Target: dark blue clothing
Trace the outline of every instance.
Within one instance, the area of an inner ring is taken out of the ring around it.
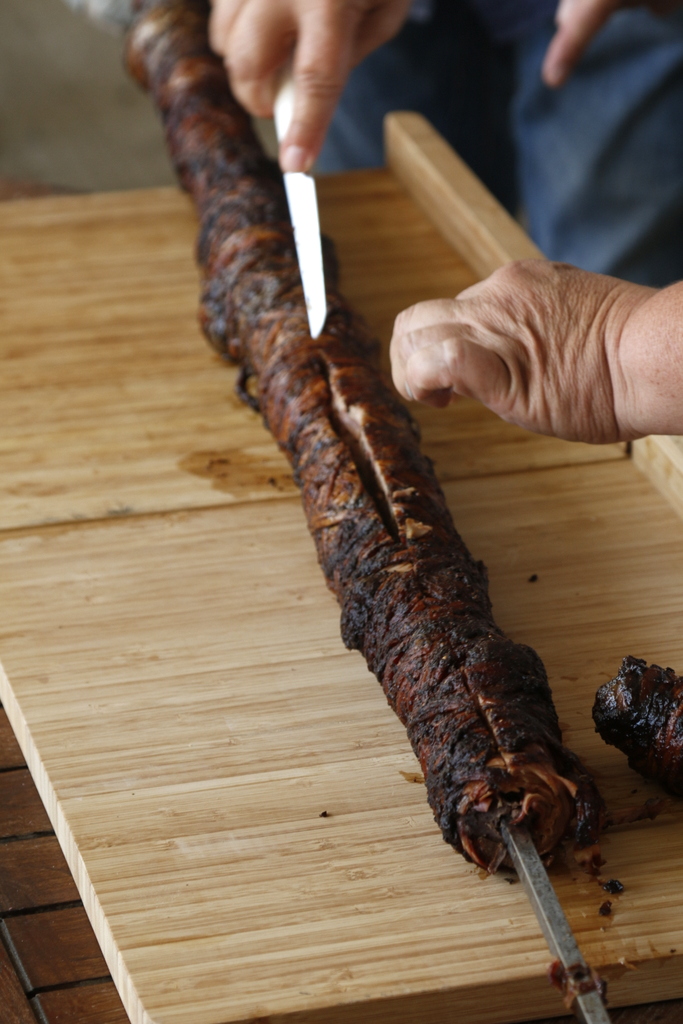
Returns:
[[[505,43],[519,40],[553,17],[559,0],[469,0],[470,5],[476,10],[489,30],[493,41],[497,43]]]
[[[514,44],[496,46],[483,22],[483,5],[502,11],[513,8],[513,0],[433,0],[432,5],[421,3],[422,16],[408,22],[396,38],[372,54],[352,74],[332,124],[319,164],[321,171],[383,165],[382,119],[390,110],[417,110],[429,119],[509,210],[524,208],[532,238],[548,257],[644,284],[661,286],[683,277],[683,10],[662,19],[643,9],[617,11],[592,42],[565,87],[555,91],[543,86],[540,75],[542,60],[555,28],[552,15]],[[533,5],[519,0],[514,6],[528,10]],[[482,17],[472,7],[479,3]]]
[[[513,86],[512,49],[494,47],[488,31],[466,0],[438,0],[430,5],[414,5],[414,11],[429,13],[429,17],[411,18],[395,38],[372,53],[351,74],[328,134],[316,168],[324,172],[383,164],[383,118],[390,110],[413,110],[422,113],[449,142],[510,211],[517,207],[517,195],[509,109]]]
[[[532,237],[547,255],[594,271],[605,272],[642,284],[661,286],[683,278],[683,10],[663,19],[643,9],[618,11],[591,43],[575,73],[561,90],[549,90],[539,81],[542,62],[554,28],[548,23],[519,44],[516,56],[517,79],[513,109],[520,192]]]
[[[535,29],[554,15],[559,0],[467,0],[471,8],[477,13],[495,43],[504,43],[516,41]],[[437,0],[414,0],[409,15],[409,19],[422,24],[427,23],[433,15]]]

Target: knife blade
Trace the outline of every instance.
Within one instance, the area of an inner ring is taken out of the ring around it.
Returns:
[[[314,179],[308,174],[301,172],[285,172],[283,176],[290,215],[293,227],[297,255],[303,288],[311,337],[316,339],[323,329],[327,314],[327,305],[316,188]],[[279,143],[284,138],[292,118],[294,97],[294,83],[290,70],[284,76],[277,93],[274,108],[276,132]]]

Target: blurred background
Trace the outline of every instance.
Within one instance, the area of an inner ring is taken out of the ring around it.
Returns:
[[[103,29],[69,8],[62,0],[0,0],[0,178],[27,180],[78,190],[95,191],[166,185],[175,181],[165,150],[161,128],[149,99],[130,79],[122,65],[122,35]]]
[[[167,184],[174,180],[163,142],[162,133],[150,101],[129,78],[122,67],[122,37],[89,22],[85,17],[74,13],[62,0],[0,0],[0,176],[37,181],[80,190],[108,190]]]

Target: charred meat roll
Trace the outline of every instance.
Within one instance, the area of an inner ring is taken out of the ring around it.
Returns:
[[[544,667],[534,651],[507,638],[493,621],[484,565],[474,560],[456,531],[429,459],[420,451],[417,428],[376,368],[377,344],[336,288],[332,259],[328,271],[328,320],[319,339],[311,339],[280,172],[263,154],[247,116],[231,96],[221,60],[211,52],[207,39],[208,3],[203,0],[137,0],[137,15],[128,40],[128,68],[152,94],[164,122],[168,145],[181,182],[194,198],[200,221],[198,260],[203,278],[200,319],[209,340],[224,356],[240,364],[242,393],[247,391],[291,464],[326,581],[341,605],[342,637],[347,646],[361,651],[403,724],[424,771],[430,805],[447,842],[482,867],[494,872],[506,857],[498,823],[502,817],[528,824],[541,855],[550,853],[565,836],[573,837],[580,857],[589,865],[599,864],[598,841],[604,806],[590,775],[575,755],[564,747]]]
[[[683,677],[677,676],[672,669],[653,665],[648,666],[645,660],[626,656],[616,677],[602,686],[597,692],[593,712],[596,729],[605,742],[615,746],[627,755],[629,766],[647,778],[658,781],[672,793],[683,796]]]

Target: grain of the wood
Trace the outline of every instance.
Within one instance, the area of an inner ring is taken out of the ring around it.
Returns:
[[[38,200],[3,205],[0,214],[3,252],[0,269],[0,404],[3,412],[0,528],[279,498],[296,493],[289,468],[255,414],[233,395],[235,373],[210,351],[196,326],[197,274],[193,261],[196,224],[187,199],[174,189],[122,194]],[[461,258],[454,254],[387,171],[320,179],[322,225],[338,242],[344,290],[386,343],[395,315],[408,303],[458,291],[475,280]],[[440,413],[418,411],[427,448],[434,451],[442,478],[624,456],[618,447],[574,446],[513,428],[500,436],[494,415],[470,402]]]
[[[90,984],[68,989],[45,992],[36,996],[32,1001],[40,1006],[42,1019],[49,1024],[130,1024],[116,989],[111,980],[97,984]],[[190,1024],[191,1018],[186,1023]]]
[[[457,1005],[469,1022],[507,1021],[560,1008],[545,979],[547,952],[522,892],[498,877],[484,881],[441,842],[420,786],[405,780],[415,766],[404,733],[358,655],[340,650],[337,606],[325,590],[297,500],[252,506],[25,531],[0,539],[0,602],[13,612],[4,625],[5,705],[23,735],[23,742],[133,1022],[198,1023],[289,1015],[309,1021],[382,1020],[441,1019]],[[489,565],[497,617],[514,637],[532,643],[546,660],[568,742],[594,767],[610,806],[622,806],[658,792],[629,771],[623,756],[600,743],[589,717],[593,693],[627,651],[681,663],[683,525],[628,461],[460,481],[445,488],[466,542]],[[608,922],[598,916],[602,890],[567,864],[553,869],[553,880],[586,957],[608,976],[615,1003],[679,996],[683,987],[679,868],[683,852],[683,812],[678,806],[660,819],[606,836],[607,870],[626,885]]]
[[[25,910],[46,905],[65,903],[78,900],[79,895],[57,839],[53,836],[48,836],[10,842],[0,844],[0,914]]]
[[[51,825],[29,772],[27,768],[14,771],[0,773],[0,839],[40,832],[52,832]]]
[[[635,441],[632,446],[633,460],[636,466],[649,477],[649,478],[680,514],[683,515],[683,437],[654,435]]]
[[[0,937],[0,1021],[4,1024],[36,1024],[36,1019],[5,948]]]
[[[24,759],[4,710],[0,705],[0,771],[19,768],[25,765]]]
[[[78,906],[7,918],[6,926],[15,950],[30,984],[31,990],[102,978],[108,975],[108,970],[91,926],[83,907]]]
[[[509,261],[544,257],[519,225],[504,209],[443,138],[423,116],[410,112],[395,112],[385,117],[385,147],[388,165],[417,203],[450,244],[465,257],[477,274],[484,278]]]

